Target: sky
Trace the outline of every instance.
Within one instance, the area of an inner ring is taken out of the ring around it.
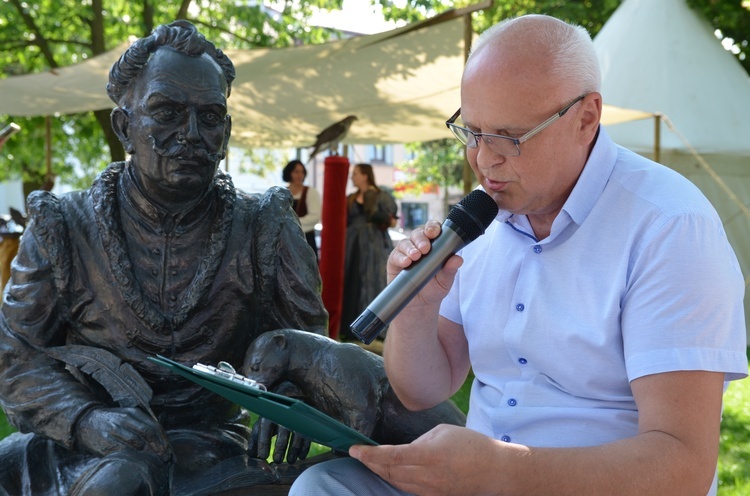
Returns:
[[[394,22],[386,22],[383,17],[381,7],[372,5],[370,0],[344,0],[342,10],[338,11],[323,11],[310,17],[308,21],[309,24],[333,28],[335,29],[363,34],[372,34],[389,30],[397,27]]]

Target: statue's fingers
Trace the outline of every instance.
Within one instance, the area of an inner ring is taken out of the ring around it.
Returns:
[[[264,418],[260,418],[257,423],[260,423],[259,429],[258,446],[258,450],[257,457],[265,459],[270,455],[271,440],[275,432],[276,425],[270,421]]]
[[[298,458],[302,460],[306,459],[311,447],[311,440],[305,437],[297,435],[299,439],[299,444],[300,446],[299,451]]]
[[[258,442],[259,436],[260,420],[254,422],[252,427],[250,436],[248,444],[248,455],[252,458],[258,458]]]
[[[291,442],[289,443],[289,447],[287,451],[287,463],[294,463],[298,459],[304,459],[309,451],[310,445],[309,440],[297,433],[293,433]]]
[[[284,457],[287,451],[287,447],[289,443],[291,433],[287,428],[279,427],[277,432],[277,436],[274,451],[273,459],[275,463],[281,463],[284,461]]]

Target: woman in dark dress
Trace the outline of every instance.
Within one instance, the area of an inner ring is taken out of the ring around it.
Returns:
[[[383,289],[386,285],[386,261],[393,247],[387,228],[395,226],[397,210],[396,200],[387,192],[382,190],[376,185],[372,166],[368,164],[356,164],[353,168],[351,178],[353,185],[358,189],[347,197],[347,226],[342,313],[340,335],[341,339],[355,339],[348,328],[351,324]]]

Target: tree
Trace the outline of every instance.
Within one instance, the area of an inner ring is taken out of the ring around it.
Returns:
[[[572,2],[564,2],[557,0],[494,0],[492,8],[474,13],[472,17],[473,32],[479,33],[505,18],[528,14],[543,13],[584,26],[594,38],[623,0],[587,0]],[[724,36],[724,44],[732,46],[732,50],[746,70],[750,73],[750,58],[746,57],[750,35],[750,0],[687,0],[689,6],[701,13]],[[412,186],[418,189],[419,181],[439,183],[433,172],[441,167],[448,167],[451,173],[456,172],[450,167],[455,167],[455,159],[449,150],[440,150],[440,146],[455,146],[451,143],[440,145],[447,140],[441,140],[434,143],[413,143],[408,145],[416,157],[405,166],[414,176]],[[449,6],[440,0],[412,0],[405,6],[390,0],[380,0],[387,19],[407,18],[412,23],[449,8],[469,5],[476,2],[457,2]],[[463,162],[464,177],[473,178],[473,174],[468,172],[468,163]],[[443,157],[449,157],[450,162],[443,164],[435,163]],[[464,184],[464,193],[468,193],[473,184]],[[459,185],[459,181],[449,185]]]
[[[321,43],[331,38],[330,30],[308,26],[303,22],[313,8],[340,8],[342,0],[286,0],[281,11],[270,10],[259,3],[249,6],[243,2],[202,1],[184,0],[177,2],[146,0],[131,2],[124,0],[91,0],[84,2],[73,0],[5,0],[0,3],[0,74],[5,77],[41,72],[81,62],[92,56],[103,53],[134,35],[142,36],[151,32],[156,25],[181,18],[190,20],[220,48],[282,47],[303,43]],[[124,160],[124,150],[112,131],[108,109],[83,114],[56,116],[51,119],[0,116],[0,123],[13,120],[22,126],[23,132],[7,142],[0,156],[0,181],[21,177],[33,190],[58,177],[66,183],[78,186],[89,184],[94,175],[110,161]],[[46,160],[44,149],[50,143],[52,148]]]
[[[396,189],[402,191],[422,192],[425,185],[438,185],[442,188],[443,196],[443,208],[447,213],[449,204],[449,187],[462,185],[463,179],[464,157],[464,147],[456,139],[441,139],[423,143],[411,143],[406,145],[407,149],[415,153],[415,157],[399,167],[406,173],[409,180],[396,184]]]

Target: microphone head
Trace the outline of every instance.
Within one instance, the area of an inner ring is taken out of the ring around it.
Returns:
[[[479,237],[491,223],[493,219],[497,216],[499,209],[494,199],[482,190],[473,190],[455,205],[449,213],[447,219],[454,223],[458,227],[463,230],[467,241],[472,241]]]

